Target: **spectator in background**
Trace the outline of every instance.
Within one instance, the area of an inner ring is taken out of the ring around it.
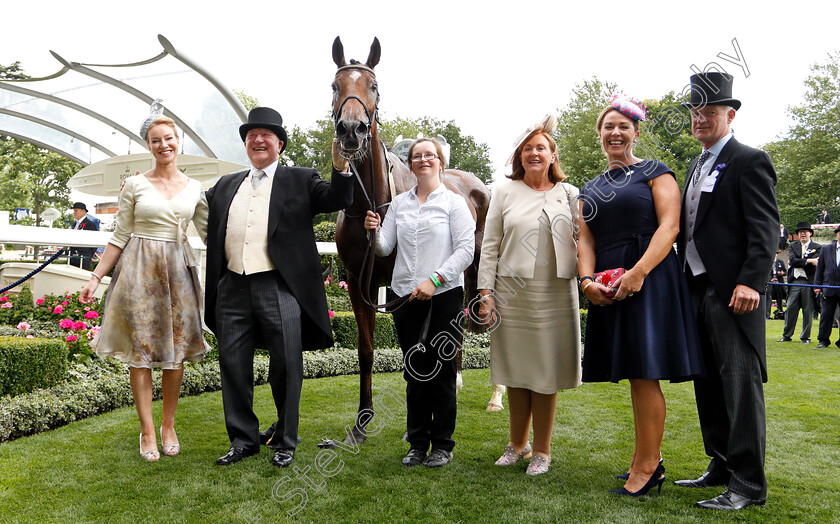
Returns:
[[[840,268],[837,263],[840,259],[840,227],[836,227],[834,231],[836,239],[821,249],[818,261],[814,282],[815,286],[840,286]],[[817,349],[829,347],[831,333],[835,320],[835,311],[840,300],[840,290],[832,288],[824,289],[819,287],[814,290],[818,297],[821,293],[823,300],[823,305],[820,319],[818,337],[819,343]],[[840,348],[840,339],[835,343]]]
[[[85,204],[82,202],[77,202],[73,204],[72,210],[74,218],[72,230],[82,230],[99,231],[99,220],[89,214]],[[97,249],[90,247],[69,247],[69,264],[87,270],[91,270],[92,257]]]
[[[784,319],[784,312],[783,301],[786,297],[786,286],[776,285],[769,285],[768,288],[766,304],[767,304],[766,315],[767,320],[771,318],[772,301],[775,301],[777,309],[775,315],[777,319]],[[779,248],[771,271],[770,282],[783,284],[785,281],[785,274],[787,270],[784,261],[778,257],[784,249]]]
[[[788,231],[784,225],[780,223],[780,234],[778,248],[780,250],[785,250],[788,245],[788,238],[789,234]]]
[[[831,223],[831,218],[829,213],[828,213],[826,209],[822,210],[818,217],[818,223],[821,224],[827,224]]]
[[[808,222],[799,222],[796,227],[796,233],[799,238],[799,242],[792,242],[788,249],[789,275],[788,273],[788,284],[813,284],[820,252],[822,245],[812,241],[813,230]],[[792,340],[800,309],[803,313],[803,325],[800,338],[802,343],[810,343],[810,335],[816,300],[812,288],[808,287],[789,286],[787,302],[788,306],[785,317],[785,326],[782,338],[777,341],[782,342],[787,342]]]

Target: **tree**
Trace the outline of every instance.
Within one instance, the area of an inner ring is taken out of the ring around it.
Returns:
[[[304,131],[296,124],[289,132],[289,141],[281,157],[281,162],[291,165],[315,168],[325,180],[329,180],[331,176],[332,160],[331,150],[334,133],[334,125],[332,120],[328,115],[321,119],[317,120],[314,126]]]
[[[30,78],[25,74],[20,66],[20,62],[18,60],[9,66],[0,65],[0,79],[5,80],[14,80]]]
[[[258,99],[247,94],[243,91],[239,90],[234,90],[234,93],[243,105],[246,110],[250,112],[253,108],[259,107],[259,103]]]
[[[840,52],[829,54],[826,62],[814,64],[811,68],[811,74],[804,82],[806,89],[803,103],[788,110],[794,122],[787,132],[780,140],[764,146],[773,161],[778,175],[777,196],[780,206],[827,207],[836,204],[840,195]]]
[[[0,196],[0,205],[4,209],[11,211],[16,207],[29,207],[37,216],[35,226],[40,225],[40,216],[43,209],[51,206],[61,210],[69,209],[71,204],[68,181],[82,166],[60,155],[40,148],[32,144],[14,139],[8,139],[0,143],[0,187],[4,188]]]
[[[425,137],[443,136],[451,146],[449,168],[471,172],[485,183],[491,182],[493,172],[489,155],[489,146],[485,143],[477,143],[473,136],[463,134],[460,128],[453,120],[445,121],[426,116],[415,119],[409,119],[398,117],[392,120],[382,120],[379,130],[380,136],[387,144],[392,145],[397,137],[401,135],[406,138],[415,138],[421,131]]]

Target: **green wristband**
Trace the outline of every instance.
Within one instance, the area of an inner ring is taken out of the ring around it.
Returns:
[[[437,277],[435,273],[432,273],[429,277],[434,284],[436,288],[441,286],[442,284],[440,280]]]

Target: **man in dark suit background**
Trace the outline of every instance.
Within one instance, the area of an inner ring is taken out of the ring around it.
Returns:
[[[814,285],[819,286],[840,286],[840,267],[838,263],[840,259],[840,226],[834,229],[836,239],[821,249],[815,274]],[[830,343],[831,332],[835,322],[835,312],[840,301],[840,289],[823,289],[819,287],[815,289],[817,295],[823,295],[823,305],[819,326],[818,339],[819,343],[817,348],[827,348]],[[840,339],[835,343],[840,348]]]
[[[768,285],[767,300],[766,318],[770,320],[772,302],[776,301],[776,311],[774,315],[775,319],[783,319],[785,311],[783,303],[786,297],[786,286],[778,285]],[[787,271],[784,261],[779,258],[783,250],[779,249],[776,254],[773,264],[770,277],[770,282],[780,284],[784,284]]]
[[[703,509],[739,510],[752,505],[764,504],[767,494],[767,483],[764,471],[766,423],[763,383],[767,380],[765,346],[764,292],[778,239],[779,216],[774,189],[777,176],[767,153],[741,144],[730,134],[730,125],[742,103],[732,97],[732,76],[727,74],[711,72],[691,76],[691,99],[686,105],[691,111],[692,134],[703,144],[703,153],[690,165],[685,184],[678,244],[694,303],[708,373],[706,378],[695,380],[695,393],[705,450],[711,459],[706,472],[699,479],[678,481],[677,485],[687,487],[728,486],[722,495],[696,503]]]
[[[83,202],[77,202],[73,204],[72,210],[74,218],[72,230],[82,230],[99,231],[99,226],[98,220],[94,220],[88,213],[86,206]],[[81,268],[87,270],[91,270],[92,264],[92,258],[96,250],[95,248],[81,247],[69,247],[69,265]]]
[[[260,107],[252,110],[239,131],[251,163],[251,168],[224,176],[206,193],[209,206],[205,310],[205,321],[218,337],[225,421],[231,444],[229,452],[216,462],[228,466],[260,451],[259,421],[253,410],[253,357],[255,347],[265,347],[270,353],[269,380],[277,412],[277,421],[272,441],[274,466],[287,467],[292,463],[297,442],[300,397],[303,374],[302,351],[330,347],[333,341],[312,223],[314,214],[337,211],[351,205],[353,188],[346,161],[333,152],[332,182],[323,181],[314,169],[280,166],[277,160],[288,140],[280,114],[271,108]]]
[[[791,243],[788,248],[788,260],[789,266],[788,283],[809,285],[813,284],[820,252],[822,245],[812,241],[813,230],[808,222],[799,222],[796,227],[796,234],[800,240]],[[789,286],[783,336],[778,342],[788,342],[792,340],[800,310],[802,311],[803,323],[800,339],[803,344],[810,343],[810,338],[814,313],[817,304],[813,288],[807,287]]]

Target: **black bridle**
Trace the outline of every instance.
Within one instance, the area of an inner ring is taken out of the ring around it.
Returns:
[[[369,195],[354,162],[372,151],[372,131],[374,123],[379,124],[378,106],[380,97],[377,85],[376,90],[376,102],[372,113],[363,99],[356,95],[349,95],[342,100],[337,109],[332,112],[335,128],[337,129],[344,107],[349,100],[356,100],[361,104],[367,120],[368,132],[358,151],[352,155],[346,157],[339,149],[339,153],[348,160],[351,172],[357,180],[368,203],[368,209],[375,213],[380,209],[389,205],[390,201],[377,206],[375,199],[375,184],[372,158],[369,166],[371,191]],[[368,295],[371,285],[375,257],[376,231],[372,229],[369,233],[369,242],[363,258],[359,277],[360,295],[364,303],[376,311],[384,313],[392,313],[407,303],[407,296],[398,298],[383,304],[377,304]],[[366,71],[376,78],[373,69],[359,63],[352,63],[338,68],[336,76],[342,71],[352,69]],[[431,314],[431,307],[424,324],[422,340],[425,341]],[[345,217],[353,219],[364,218],[366,214],[356,215],[351,215],[344,209]],[[383,151],[385,160],[387,164],[387,151]]]
[[[367,134],[358,151],[349,157],[339,150],[341,156],[348,160],[351,172],[356,178],[368,203],[368,209],[376,212],[380,209],[389,205],[389,201],[376,207],[375,200],[375,187],[372,167],[370,175],[371,195],[369,195],[354,162],[368,153],[372,144],[372,131],[374,122],[380,124],[378,109],[380,94],[376,86],[376,98],[373,112],[371,112],[364,100],[356,95],[349,95],[342,100],[337,109],[332,111],[332,115],[334,122],[334,128],[337,128],[345,105],[351,100],[357,100],[363,108],[367,122]],[[360,63],[352,63],[338,68],[336,75],[345,70],[360,70],[370,73],[376,79],[374,70]],[[359,215],[350,215],[345,211],[345,215],[349,218],[364,218],[365,214]]]

